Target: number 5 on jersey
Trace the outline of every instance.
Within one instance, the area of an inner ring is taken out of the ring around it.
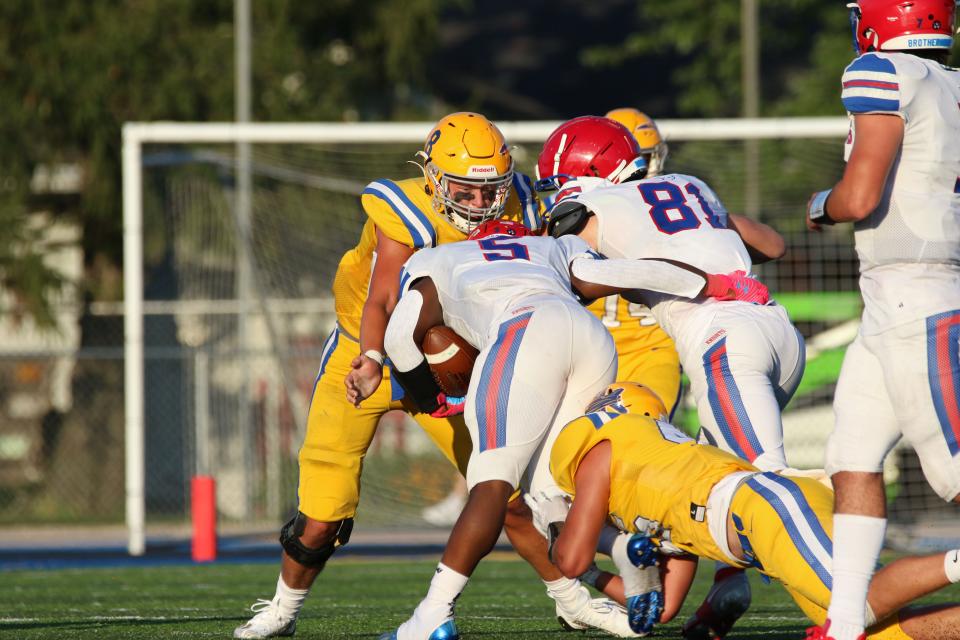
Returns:
[[[518,243],[507,238],[497,237],[483,239],[478,241],[478,244],[483,251],[483,256],[486,261],[495,261],[521,259],[526,260],[530,259],[529,253],[527,247],[522,244]]]

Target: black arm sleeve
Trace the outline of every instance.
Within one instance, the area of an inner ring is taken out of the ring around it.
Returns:
[[[439,408],[437,397],[441,391],[425,359],[413,369],[407,372],[402,372],[392,369],[391,374],[422,412],[431,413]]]

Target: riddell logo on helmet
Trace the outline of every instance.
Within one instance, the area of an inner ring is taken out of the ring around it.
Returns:
[[[495,166],[489,165],[476,165],[470,167],[467,173],[468,176],[482,175],[483,176],[487,175],[496,174],[497,170]]]

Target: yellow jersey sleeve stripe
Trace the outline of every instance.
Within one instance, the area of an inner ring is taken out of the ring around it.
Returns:
[[[585,414],[585,416],[594,426],[594,428],[598,430],[606,424],[618,416],[602,411],[599,412],[596,412]]]
[[[518,196],[525,226],[533,230],[539,230],[542,220],[533,191],[533,187],[531,179],[526,175],[518,173],[514,173],[512,180],[513,184]]]
[[[832,576],[830,570],[832,563],[832,542],[799,487],[789,479],[770,472],[752,476],[746,484],[765,499],[773,508],[782,522],[790,538],[803,558],[827,589],[832,589]]]
[[[431,247],[436,245],[436,233],[435,229],[424,212],[420,210],[394,182],[385,179],[372,182],[363,190],[362,195],[371,195],[382,200],[390,206],[404,224],[409,232],[413,241],[413,246],[417,249]]]

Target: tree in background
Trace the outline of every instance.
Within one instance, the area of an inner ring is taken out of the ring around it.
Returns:
[[[42,262],[41,230],[27,223],[33,210],[48,209],[80,226],[84,273],[80,285],[85,302],[122,299],[121,125],[128,121],[231,121],[234,116],[234,69],[233,2],[229,0],[13,0],[0,4],[0,149],[0,222],[5,230],[0,243],[0,283],[22,299],[22,310],[42,320],[55,321],[50,299],[60,281]],[[440,6],[448,0],[367,0],[361,9],[352,1],[258,0],[252,3],[254,119],[264,121],[424,118],[428,109],[420,102],[423,59],[430,54]],[[50,473],[42,494],[24,495],[24,501],[47,518],[111,516],[122,500],[123,369],[120,360],[79,360],[73,370],[73,397],[79,399],[46,449],[50,449]],[[37,203],[31,193],[30,180],[40,166],[78,165],[82,178],[79,195],[53,203]],[[79,322],[83,347],[115,347],[122,342],[122,317],[89,315],[86,304]],[[147,221],[147,234],[162,231]],[[146,249],[163,244],[146,238]],[[68,506],[54,497],[73,496]],[[160,385],[153,393],[170,393]]]
[[[233,3],[229,0],[182,2],[175,0],[41,0],[0,2],[0,100],[5,115],[0,124],[0,172],[10,208],[26,212],[29,179],[38,164],[79,163],[84,175],[81,197],[73,212],[82,226],[86,276],[83,285],[93,299],[116,300],[121,297],[119,271],[121,262],[120,129],[123,122],[156,120],[227,121],[233,119]],[[360,12],[351,0],[309,3],[292,0],[264,0],[253,3],[254,120],[309,120],[384,119],[424,115],[425,109],[415,102],[424,67],[443,0],[370,0]],[[16,287],[12,271],[5,271],[7,284]]]
[[[740,33],[741,2],[737,0],[706,2],[699,0],[674,0],[662,4],[637,0],[635,7],[637,30],[621,41],[589,49],[581,58],[586,67],[636,69],[636,62],[667,56],[673,61],[671,84],[678,90],[677,113],[687,117],[735,117],[740,115],[742,103]],[[758,0],[761,88],[760,111],[762,116],[789,116],[843,115],[844,110],[840,101],[840,78],[845,67],[854,57],[850,26],[843,5],[815,0]],[[642,83],[637,83],[638,92],[650,89]]]
[[[590,50],[584,56],[584,64],[591,67],[624,66],[650,56],[670,55],[675,61],[671,83],[679,90],[678,111],[688,117],[736,117],[741,113],[740,1],[732,0],[706,3],[699,0],[676,0],[666,3],[636,2],[637,23],[642,27],[622,41]],[[852,57],[848,24],[841,8],[813,0],[779,0],[759,3],[761,90],[761,115],[838,115],[844,113],[839,99],[838,83],[842,70]]]

